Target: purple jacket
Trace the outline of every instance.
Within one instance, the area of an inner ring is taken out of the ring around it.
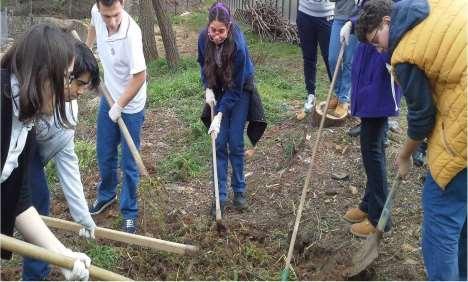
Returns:
[[[401,90],[395,82],[395,96],[392,92],[391,81],[391,77],[385,63],[389,63],[390,57],[388,53],[379,53],[373,45],[365,43],[359,43],[354,54],[351,74],[352,78],[351,101],[351,115],[359,117],[380,117],[397,116],[399,112],[401,96]]]

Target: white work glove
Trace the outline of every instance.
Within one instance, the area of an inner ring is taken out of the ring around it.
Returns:
[[[121,116],[121,115],[123,108],[117,103],[119,102],[115,102],[109,111],[109,113],[108,113],[110,118],[113,122],[117,122],[117,121]]]
[[[94,235],[96,227],[96,226],[93,221],[92,224],[85,226],[87,225],[83,225],[83,226],[79,231],[79,236],[81,236],[87,239],[95,239],[95,235]]]
[[[352,27],[352,23],[351,21],[347,21],[343,26],[340,31],[340,42],[341,44],[345,43],[347,45],[349,44],[349,40],[351,32]]]
[[[207,88],[205,92],[205,102],[209,105],[216,105],[216,101],[214,93],[211,88]]]
[[[220,112],[215,116],[214,117],[212,121],[209,129],[208,132],[210,134],[216,139],[218,134],[219,134],[222,117],[222,113]]]
[[[69,249],[65,249],[63,254],[69,257],[75,259],[74,265],[72,270],[61,268],[62,273],[67,281],[74,280],[87,281],[89,278],[89,268],[91,264],[91,259],[87,255],[83,253],[75,252]]]

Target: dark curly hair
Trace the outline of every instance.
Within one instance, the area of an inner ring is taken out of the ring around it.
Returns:
[[[385,16],[390,16],[392,11],[393,1],[389,0],[370,0],[365,3],[361,12],[360,13],[359,18],[356,24],[355,31],[357,37],[359,41],[364,42],[368,42],[366,35],[370,33],[374,30],[378,28],[382,22],[382,18]]]

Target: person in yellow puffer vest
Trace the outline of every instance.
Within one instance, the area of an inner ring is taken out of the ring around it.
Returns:
[[[373,44],[388,51],[391,55],[392,70],[403,91],[408,107],[408,139],[395,162],[401,176],[406,176],[411,166],[411,154],[426,137],[428,138],[428,160],[429,172],[424,183],[422,199],[423,212],[422,241],[423,258],[429,280],[467,280],[467,132],[467,49],[468,0],[439,1],[435,0],[404,0],[393,3],[389,0],[371,0],[364,6],[356,26],[356,32],[359,40]]]

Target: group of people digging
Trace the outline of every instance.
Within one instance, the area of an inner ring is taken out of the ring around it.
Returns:
[[[337,65],[337,52],[342,44],[346,45],[344,60],[335,90],[336,96],[331,102],[331,114],[338,116],[346,115],[351,101],[351,114],[361,118],[361,153],[367,177],[366,190],[359,207],[348,210],[343,217],[353,224],[350,229],[353,234],[363,237],[373,234],[387,195],[387,175],[384,139],[388,117],[399,115],[401,94],[406,98],[408,110],[408,138],[395,162],[399,177],[406,177],[411,165],[411,155],[423,140],[427,138],[429,171],[424,184],[422,202],[423,207],[422,250],[428,278],[432,280],[466,280],[466,247],[467,189],[466,158],[467,41],[466,33],[468,1],[403,0],[395,3],[389,0],[357,1],[353,0],[329,1],[299,0],[298,26],[304,58],[304,70],[308,94],[304,109],[309,112],[315,103],[315,71],[317,43],[321,48],[330,78],[329,66]],[[93,239],[96,226],[91,216],[100,213],[117,200],[118,166],[122,171],[122,187],[119,199],[123,222],[122,231],[137,233],[139,171],[117,123],[120,118],[124,121],[135,144],[139,149],[146,97],[146,69],[140,28],[123,7],[124,0],[97,0],[91,11],[91,20],[85,45],[61,28],[46,24],[36,25],[11,47],[1,60],[2,113],[1,179],[1,232],[12,237],[14,228],[22,234],[25,240],[75,259],[73,270],[62,269],[67,280],[86,280],[89,276],[90,258],[82,253],[74,252],[64,246],[50,231],[38,215],[48,215],[49,194],[43,166],[50,160],[55,161],[61,185],[74,220],[83,226],[80,235]],[[253,145],[260,139],[266,127],[260,96],[255,86],[254,68],[243,33],[224,4],[215,2],[209,10],[207,27],[199,34],[198,55],[206,105],[203,116],[208,132],[216,138],[217,169],[220,205],[223,212],[228,198],[228,161],[232,168],[231,184],[234,194],[233,205],[241,210],[247,207],[244,146],[244,130],[248,121],[247,133]],[[89,208],[85,200],[74,145],[74,128],[78,119],[77,97],[88,90],[97,88],[100,82],[98,65],[91,50],[95,42],[104,72],[104,83],[114,102],[111,106],[102,96],[97,117],[97,158],[100,178],[96,199]],[[24,259],[23,280],[42,280],[48,278],[48,265],[42,262]],[[11,258],[11,253],[2,250],[2,258]],[[214,118],[209,117],[210,107],[214,109]],[[118,150],[119,143],[121,147],[120,164]],[[213,203],[211,213],[216,211]]]

